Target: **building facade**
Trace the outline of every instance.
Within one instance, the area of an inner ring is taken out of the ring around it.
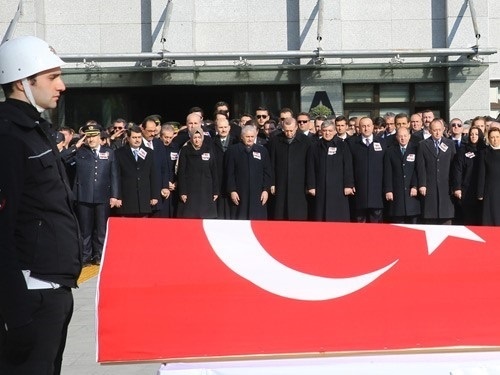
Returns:
[[[88,0],[83,2],[36,0],[3,0],[0,22],[0,36],[35,35],[48,41],[68,64],[63,69],[67,89],[52,120],[62,125],[78,127],[91,118],[106,125],[118,116],[137,122],[151,113],[161,114],[164,120],[183,121],[189,107],[200,106],[210,118],[215,102],[223,100],[230,104],[232,118],[253,110],[260,105],[267,105],[275,115],[281,107],[291,107],[295,112],[308,111],[320,103],[329,107],[337,114],[378,116],[388,111],[412,113],[429,107],[446,119],[457,117],[466,120],[479,115],[498,116],[500,109],[499,91],[500,83],[500,2],[493,0],[379,0],[372,2],[361,0],[303,0],[297,1],[275,0],[180,0],[120,1]]]

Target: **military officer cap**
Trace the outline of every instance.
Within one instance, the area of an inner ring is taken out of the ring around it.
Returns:
[[[89,125],[85,125],[82,129],[83,133],[87,136],[93,136],[100,135],[102,130],[102,127],[98,124],[87,124]]]

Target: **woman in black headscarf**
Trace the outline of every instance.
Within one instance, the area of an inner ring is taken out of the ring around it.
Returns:
[[[482,202],[478,200],[477,189],[477,183],[479,168],[480,152],[486,147],[482,130],[476,126],[470,127],[468,142],[463,142],[457,152],[452,168],[452,188],[453,194],[458,201],[458,206],[461,212],[462,219],[464,225],[481,225],[482,219]]]
[[[204,138],[203,130],[199,127],[196,127],[190,131],[190,140],[184,145],[180,151],[177,174],[178,180],[178,192],[180,200],[178,208],[178,217],[185,218],[217,218],[216,200],[219,194],[219,187],[217,173],[217,167],[214,154],[210,142],[203,142]]]

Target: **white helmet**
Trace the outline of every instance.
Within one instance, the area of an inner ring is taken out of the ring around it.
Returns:
[[[64,62],[56,54],[53,48],[43,40],[33,36],[24,36],[9,40],[0,46],[0,84],[14,82],[29,77],[37,73],[64,65]]]

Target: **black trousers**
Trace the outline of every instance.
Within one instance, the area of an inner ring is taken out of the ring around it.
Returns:
[[[382,223],[383,221],[383,209],[368,208],[366,209],[355,209],[354,212],[355,217],[354,218],[354,222],[361,223]]]
[[[64,287],[56,289],[29,290],[30,303],[33,309],[32,322],[35,334],[35,345],[28,358],[24,363],[17,365],[13,365],[0,355],[0,374],[25,375],[60,375],[61,369],[63,352],[65,347],[68,327],[73,311],[73,296],[70,288]],[[6,333],[5,326],[2,318],[0,316],[0,353],[3,353],[4,338]]]
[[[394,216],[390,217],[388,221],[389,223],[408,224],[417,224],[418,222],[418,216],[414,215],[415,216]]]
[[[100,204],[86,203],[79,202],[77,206],[77,214],[82,235],[83,241],[83,262],[87,263],[94,259],[101,260],[103,248],[106,232],[106,226],[110,211],[109,204],[107,203]]]

